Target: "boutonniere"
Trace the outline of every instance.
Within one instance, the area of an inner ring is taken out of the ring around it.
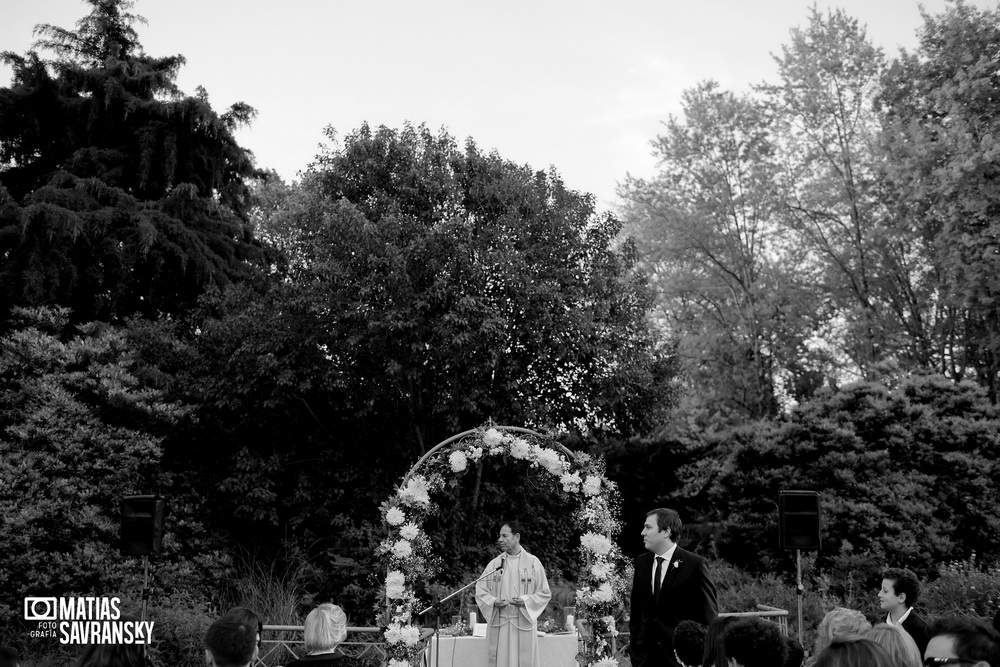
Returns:
[[[681,560],[674,560],[672,564],[674,568],[679,568],[682,562]]]

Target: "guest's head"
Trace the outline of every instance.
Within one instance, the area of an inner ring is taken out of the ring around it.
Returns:
[[[304,641],[306,649],[311,653],[329,651],[345,640],[347,633],[347,618],[345,612],[339,607],[330,603],[324,603],[312,610],[308,615],[305,622]]]
[[[972,667],[1000,667],[1000,633],[985,621],[968,618],[951,617],[939,619],[932,624],[929,630],[930,640],[924,653],[925,665],[945,667],[961,662]]]
[[[259,634],[257,621],[250,618],[245,612],[250,610],[232,610],[211,624],[205,636],[206,652],[206,661],[210,667],[247,667],[257,655]]]
[[[85,647],[77,667],[146,667],[147,663],[146,656],[146,646],[142,644],[110,644],[106,645],[89,645]]]
[[[706,631],[705,644],[705,651],[702,660],[703,667],[728,667],[728,661],[725,654],[724,643],[725,634],[729,628],[738,621],[740,617],[728,616],[719,616],[711,622]]]
[[[902,627],[879,622],[863,636],[873,640],[887,650],[894,663],[899,667],[922,667],[921,653],[914,640]]]
[[[677,625],[673,637],[673,646],[676,658],[684,667],[695,667],[700,665],[704,653],[706,632],[706,628],[697,622],[689,620],[684,620]]]
[[[659,508],[647,512],[642,533],[645,549],[658,554],[664,552],[676,543],[680,536],[682,523],[677,512],[667,508]]]
[[[888,652],[880,645],[871,639],[855,636],[833,638],[817,657],[814,667],[898,667],[892,660]]]
[[[785,641],[788,651],[788,656],[783,667],[802,667],[805,657],[804,647],[798,640],[792,637],[788,636]]]
[[[850,609],[842,607],[836,607],[827,613],[818,626],[814,649],[814,655],[819,655],[830,643],[834,638],[860,636],[871,629],[871,625],[860,611]]]
[[[6,646],[0,646],[0,667],[19,667],[19,661],[17,652],[13,648]]]
[[[741,667],[773,667],[784,664],[788,654],[788,650],[779,627],[775,623],[752,617],[742,618],[727,629],[723,640],[725,655],[730,665],[737,665]]]
[[[915,605],[920,595],[920,583],[915,574],[908,569],[890,568],[884,571],[882,584],[878,595],[881,610],[888,612],[901,612]]]

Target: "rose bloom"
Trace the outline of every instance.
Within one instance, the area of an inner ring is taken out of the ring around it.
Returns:
[[[401,525],[405,520],[405,514],[397,507],[391,507],[386,514],[386,520],[390,525],[395,526]]]
[[[449,460],[452,471],[457,473],[463,471],[467,468],[468,462],[466,454],[460,451],[454,451],[449,455]]]
[[[599,588],[595,590],[592,596],[593,600],[597,602],[609,602],[614,598],[614,593],[609,582],[604,582]]]
[[[476,446],[478,447],[473,447],[468,450],[468,455],[472,460],[477,461],[482,457],[483,453],[483,448]]]
[[[430,500],[426,480],[421,476],[416,476],[409,480],[405,488],[399,491],[399,497],[405,504],[429,504]]]
[[[562,475],[564,471],[564,462],[559,453],[549,448],[539,447],[536,458],[539,464],[549,472],[554,475]]]
[[[591,568],[591,572],[594,577],[602,581],[608,579],[614,569],[613,563],[595,563]]]
[[[591,475],[590,474],[583,483],[583,493],[588,496],[593,496],[599,493],[601,481],[600,477]]]

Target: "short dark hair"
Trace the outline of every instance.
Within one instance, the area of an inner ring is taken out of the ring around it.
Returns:
[[[501,523],[501,528],[504,526],[508,526],[512,535],[522,535],[522,525],[520,521],[516,520],[508,520]]]
[[[211,653],[217,667],[244,667],[252,661],[257,642],[256,637],[258,630],[256,623],[249,622],[240,614],[228,613],[212,623],[206,634],[205,643],[207,648]]]
[[[676,627],[673,637],[673,647],[680,661],[689,667],[700,666],[704,654],[706,629],[703,625],[691,620],[683,620]]]
[[[726,658],[734,660],[744,667],[773,667],[777,665],[784,665],[788,651],[784,638],[777,624],[754,617],[747,617],[739,620],[726,631],[723,641]]]
[[[1000,667],[1000,633],[984,620],[961,617],[945,617],[938,619],[931,624],[928,637],[945,636],[952,637],[954,642],[954,651],[957,657],[964,661],[986,661],[993,667]]]
[[[920,582],[915,573],[908,569],[898,568],[888,568],[883,573],[883,579],[892,581],[894,593],[898,596],[902,594],[906,596],[904,603],[907,607],[911,607],[915,605],[919,597],[921,590]]]
[[[735,616],[717,616],[709,625],[706,631],[705,646],[705,652],[702,659],[702,664],[706,667],[728,667],[728,662],[725,655],[724,638],[727,632],[740,618]]]
[[[646,518],[656,515],[657,526],[660,531],[670,529],[670,539],[675,543],[680,536],[683,525],[677,512],[668,508],[657,508],[646,513]]]
[[[801,667],[805,658],[804,646],[795,638],[786,636],[784,639],[788,650],[788,655],[783,667]]]

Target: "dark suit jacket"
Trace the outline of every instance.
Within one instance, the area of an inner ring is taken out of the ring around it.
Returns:
[[[909,614],[902,624],[903,629],[907,631],[914,640],[918,647],[922,657],[930,640],[929,628],[929,624],[917,615],[915,611],[911,610]]]
[[[715,586],[707,570],[705,559],[677,546],[670,562],[665,564],[668,569],[662,584],[659,601],[654,600],[651,585],[655,554],[647,551],[635,559],[635,572],[632,586],[629,624],[630,638],[629,650],[633,667],[677,667],[672,645],[674,629],[681,620],[692,620],[706,626],[718,616]]]

